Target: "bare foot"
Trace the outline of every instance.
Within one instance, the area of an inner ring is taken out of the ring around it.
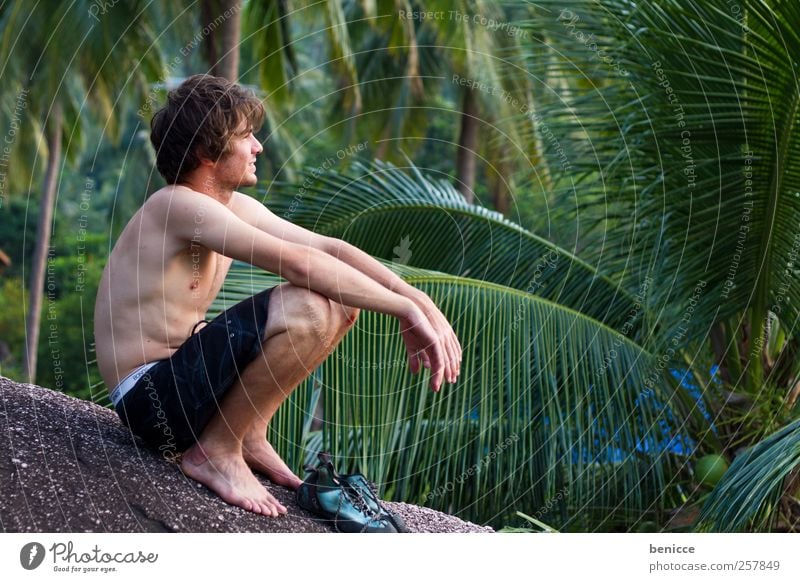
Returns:
[[[207,452],[200,444],[197,443],[184,453],[180,467],[187,476],[205,485],[228,503],[256,513],[274,517],[287,513],[287,509],[271,495],[255,477],[241,456],[229,453],[215,454]]]
[[[256,437],[244,440],[243,449],[244,461],[253,469],[265,475],[274,483],[295,490],[300,486],[302,480],[291,471],[271,445],[264,437]]]

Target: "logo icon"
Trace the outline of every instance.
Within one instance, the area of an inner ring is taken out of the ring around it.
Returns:
[[[394,255],[393,262],[400,265],[408,265],[412,256],[412,252],[410,247],[412,242],[407,234],[406,236],[402,238],[399,245],[393,248]]]
[[[41,544],[36,542],[32,542],[24,545],[20,553],[20,562],[23,568],[27,570],[33,570],[40,566],[45,557],[45,547]]]

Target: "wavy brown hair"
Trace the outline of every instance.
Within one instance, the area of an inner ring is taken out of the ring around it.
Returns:
[[[150,139],[156,153],[156,164],[159,172],[169,184],[179,183],[191,172],[199,166],[201,158],[217,161],[227,152],[231,138],[258,131],[263,122],[265,114],[263,104],[253,93],[223,78],[207,75],[195,75],[188,78],[177,88],[169,92],[165,106],[156,112],[151,121]]]

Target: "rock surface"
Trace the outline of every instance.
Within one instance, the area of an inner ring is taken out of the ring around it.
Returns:
[[[261,483],[289,509],[289,514],[276,518],[263,517],[227,504],[206,488],[186,477],[175,463],[167,462],[157,453],[142,446],[121,423],[113,412],[98,405],[30,384],[18,384],[0,376],[0,532],[260,532],[277,533],[298,532],[321,533],[333,531],[295,504],[293,491],[273,485],[260,475]],[[476,525],[430,509],[391,501],[388,506],[402,517],[412,532],[492,532],[491,528]]]

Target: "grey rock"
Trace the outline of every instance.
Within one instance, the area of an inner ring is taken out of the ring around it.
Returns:
[[[175,462],[170,462],[135,439],[112,410],[35,385],[21,384],[0,376],[0,532],[212,532],[323,533],[333,531],[297,505],[292,491],[272,484],[260,475],[261,483],[289,509],[289,514],[275,518],[260,516],[227,504],[205,487],[186,477]],[[388,506],[402,517],[412,532],[445,533],[492,532],[492,528],[476,525],[437,511],[400,502],[386,502]]]

